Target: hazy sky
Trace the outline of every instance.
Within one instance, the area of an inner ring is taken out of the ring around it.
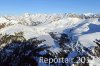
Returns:
[[[29,12],[30,13],[88,13],[86,12],[100,13],[100,0],[0,0],[0,15],[7,15],[5,14],[10,15],[8,14],[13,15],[17,15]]]

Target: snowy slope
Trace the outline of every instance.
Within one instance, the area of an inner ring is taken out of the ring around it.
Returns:
[[[93,45],[92,43],[93,40],[97,39],[98,36],[100,36],[99,34],[100,30],[99,27],[100,29],[100,22],[99,20],[100,18],[97,18],[83,19],[75,17],[74,18],[72,17],[67,17],[67,15],[65,14],[34,14],[34,15],[26,13],[22,16],[16,17],[12,17],[14,16],[3,18],[5,17],[0,17],[0,23],[9,23],[13,24],[13,25],[5,27],[5,28],[0,29],[0,33],[3,34],[14,34],[14,32],[22,32],[20,31],[24,32],[24,35],[26,39],[27,39],[40,36],[42,35],[46,35],[50,36],[49,35],[48,33],[50,32],[54,32],[61,33],[65,31],[66,29],[70,29],[68,30],[72,29],[71,34],[72,34],[76,37],[79,37],[79,39],[76,39],[85,43],[84,44],[86,47],[88,42],[84,42],[86,40],[85,39],[83,39],[88,37],[87,41],[90,40],[92,40],[91,43],[91,45]],[[35,26],[33,26],[31,25],[35,22],[41,22],[41,23]],[[91,14],[88,14],[88,17],[90,15],[91,17]],[[27,23],[29,25],[27,25],[23,23]],[[90,38],[90,36],[92,37],[94,38]],[[87,17],[87,14],[85,14],[86,15]]]
[[[14,33],[21,32],[22,32],[25,34],[23,35],[27,40],[31,38],[37,37],[38,40],[46,40],[41,44],[44,44],[50,46],[51,46],[50,51],[55,53],[56,54],[62,51],[62,50],[56,43],[58,42],[56,41],[60,42],[57,38],[61,37],[62,34],[65,33],[63,34],[68,34],[68,37],[69,35],[73,43],[75,40],[75,42],[79,41],[82,45],[82,47],[80,46],[82,49],[83,46],[88,48],[89,47],[93,46],[97,46],[93,41],[97,40],[95,39],[100,39],[100,18],[96,17],[93,17],[97,15],[95,14],[90,14],[92,13],[84,14],[84,16],[73,14],[32,14],[34,15],[30,14],[27,13],[21,16],[4,16],[0,17],[0,24],[1,26],[4,22],[7,26],[4,27],[0,29],[0,34],[4,35],[6,34],[10,35],[14,35]],[[50,32],[52,32],[56,35],[54,36],[50,35]],[[73,46],[69,45],[67,47],[74,49],[73,48]],[[71,57],[72,54],[70,53],[68,57]],[[75,52],[77,54],[75,50],[74,52],[73,50],[73,54]],[[90,60],[90,62],[94,62],[92,61]],[[94,64],[95,66],[95,63]]]

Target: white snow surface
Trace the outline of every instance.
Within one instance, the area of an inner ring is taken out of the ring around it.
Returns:
[[[80,42],[83,43],[84,46],[89,46],[87,47],[94,45],[92,46],[96,45],[92,42],[96,39],[100,39],[100,22],[99,20],[100,18],[97,18],[83,19],[75,17],[67,17],[67,15],[65,14],[34,14],[34,15],[26,13],[27,14],[25,14],[21,16],[12,16],[0,17],[0,24],[5,23],[10,23],[14,25],[7,26],[1,29],[0,30],[0,34],[8,34],[12,35],[16,32],[22,32],[20,31],[24,32],[24,36],[26,39],[35,38],[33,37],[38,37],[38,39],[44,39],[46,40],[45,44],[52,45],[54,45],[54,39],[47,33],[51,32],[54,32],[61,33],[68,29],[72,29],[71,33],[76,37],[77,37]],[[31,25],[35,23],[34,22],[39,22],[41,23],[35,26]],[[89,13],[88,16],[90,15]],[[87,15],[86,13],[85,15]]]
[[[9,23],[13,24],[13,25],[5,27],[5,28],[0,29],[0,33],[4,35],[5,34],[9,34],[11,35],[15,33],[16,32],[22,32],[20,31],[24,32],[24,37],[27,39],[35,37],[40,37],[42,40],[42,38],[47,40],[49,39],[52,41],[47,41],[47,43],[51,44],[54,42],[52,42],[53,40],[48,33],[51,32],[55,32],[62,33],[64,30],[69,29],[73,29],[71,33],[75,35],[74,36],[78,37],[78,40],[82,43],[83,43],[84,46],[88,46],[94,45],[93,41],[96,39],[100,39],[99,37],[100,35],[100,21],[98,20],[99,18],[82,19],[81,18],[69,17],[67,17],[66,14],[32,14],[34,15],[30,14],[27,13],[23,15],[18,17],[19,16],[12,16],[0,17],[0,24],[5,23]],[[34,26],[30,26],[30,24],[34,23],[35,22],[41,22],[41,24]],[[22,24],[25,23],[29,23],[29,25]],[[21,22],[21,24],[18,23]],[[89,13],[88,16],[90,15]],[[97,26],[99,27],[96,27]],[[88,44],[89,42],[89,45]]]
[[[94,42],[92,42],[96,40],[94,39],[100,39],[100,18],[97,18],[83,19],[75,17],[67,17],[67,15],[65,14],[34,14],[34,15],[26,13],[22,16],[16,16],[18,17],[12,16],[0,17],[0,24],[4,23],[8,24],[10,23],[14,25],[7,26],[1,29],[0,30],[0,34],[6,35],[4,34],[14,35],[15,32],[24,32],[24,36],[27,40],[28,39],[32,38],[37,37],[38,40],[47,40],[42,43],[45,44],[49,46],[53,46],[50,50],[55,53],[59,53],[61,50],[60,48],[56,47],[55,42],[54,44],[54,40],[49,34],[49,32],[55,32],[60,33],[58,34],[65,32],[63,31],[67,32],[67,30],[71,29],[73,30],[69,33],[68,31],[68,33],[73,35],[75,37],[79,39],[77,39],[80,43],[84,44],[82,45],[88,47],[92,46],[96,46]],[[98,65],[100,61],[99,60],[95,58],[94,61],[89,60],[89,62],[92,64],[89,66],[100,66]],[[34,25],[32,24],[40,22],[40,24],[34,26]],[[94,15],[90,13],[84,15],[88,16],[92,15]]]

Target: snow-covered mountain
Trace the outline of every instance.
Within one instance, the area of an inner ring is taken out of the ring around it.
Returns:
[[[49,50],[54,53],[58,53],[62,51],[64,51],[69,48],[74,49],[72,50],[76,50],[74,46],[73,48],[75,41],[77,44],[77,42],[81,44],[81,46],[75,46],[77,47],[81,47],[85,52],[84,47],[89,48],[97,46],[93,41],[97,40],[95,39],[100,39],[100,14],[80,14],[82,15],[74,14],[33,14],[25,13],[24,15],[20,16],[1,16],[0,19],[0,35],[1,39],[4,35],[14,35],[16,34],[14,33],[23,32],[23,37],[27,40],[28,40],[32,38],[37,38],[37,40],[45,40],[45,41],[41,43],[51,47]],[[65,42],[64,44],[62,43],[64,40],[67,36],[71,40],[67,42],[69,43]],[[95,64],[95,62],[90,65],[93,66],[95,65],[98,66],[99,62],[98,63],[96,62]],[[2,46],[6,46],[6,44],[4,43],[0,46],[2,49]],[[70,52],[68,57],[71,57],[71,53]],[[58,46],[58,44],[62,44],[60,45],[61,47]],[[71,52],[73,53],[77,52],[75,51]],[[89,60],[89,62],[92,62],[92,60]],[[63,40],[62,42],[62,39],[60,38],[63,38]],[[91,56],[93,55],[88,54]],[[76,49],[79,50],[79,49],[80,48]],[[67,46],[65,45],[67,44]],[[98,61],[100,61],[99,59]]]
[[[100,16],[99,18],[95,17],[90,18],[86,19],[85,17],[93,15],[97,15],[95,14],[90,14],[86,15],[85,13],[85,15],[82,19],[81,16],[82,15],[72,14],[32,14],[34,15],[27,13],[23,14],[25,15],[19,16],[4,16],[0,17],[0,26],[1,24],[0,34],[8,34],[13,35],[15,31],[16,32],[22,32],[20,31],[24,32],[24,35],[26,39],[32,38],[34,37],[38,37],[42,35],[49,35],[49,32],[57,32],[59,34],[66,31],[67,29],[67,31],[71,30],[71,31],[67,33],[71,34],[75,35],[73,36],[79,37],[78,40],[82,40],[82,39],[86,38],[85,35],[88,36],[89,34],[89,37],[91,33],[92,35],[90,36],[94,38],[94,39],[98,38],[96,39],[100,39],[98,36],[100,36],[99,31],[100,33]],[[88,38],[87,42],[89,40]],[[80,17],[77,17],[78,16]],[[3,27],[4,26],[6,27]]]

